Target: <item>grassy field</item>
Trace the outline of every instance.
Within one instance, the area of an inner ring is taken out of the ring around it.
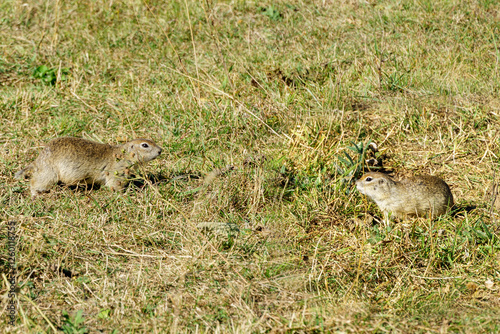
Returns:
[[[500,250],[497,187],[499,179],[500,132],[500,5],[497,1],[420,0],[384,1],[141,1],[5,1],[0,2],[0,121],[1,277],[0,329],[10,333],[64,332],[69,333],[323,333],[483,333],[500,332]],[[122,194],[103,189],[55,187],[48,193],[31,200],[28,183],[14,180],[14,173],[35,159],[45,141],[61,136],[74,136],[115,144],[139,137],[151,138],[165,149],[160,157],[137,171],[138,178]],[[377,166],[397,176],[425,173],[441,176],[450,185],[457,204],[455,212],[435,220],[419,219],[381,225],[378,207],[357,192],[352,182],[375,160]],[[8,250],[6,233],[8,221],[16,221],[17,318],[14,327],[8,325]],[[232,227],[230,232],[209,229],[204,222],[219,222]],[[373,141],[379,152],[366,148]]]

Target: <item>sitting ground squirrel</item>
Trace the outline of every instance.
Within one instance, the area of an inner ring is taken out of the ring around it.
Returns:
[[[384,221],[388,224],[390,215],[400,219],[407,217],[429,217],[434,218],[447,212],[453,205],[453,197],[449,187],[443,180],[435,176],[425,175],[416,176],[396,181],[387,175],[379,172],[370,172],[363,175],[360,179],[356,181],[356,186],[359,192],[368,196],[376,203],[384,215]]]
[[[152,160],[159,156],[163,150],[152,141],[145,139],[136,139],[119,146],[114,146],[99,143],[80,138],[68,137],[52,139],[46,146],[35,161],[15,174],[15,178],[22,180],[31,175],[31,193],[33,197],[42,192],[46,192],[50,187],[60,181],[68,185],[74,185],[80,183],[105,185],[114,190],[119,190],[123,189],[130,174],[130,168],[137,163],[144,163]]]

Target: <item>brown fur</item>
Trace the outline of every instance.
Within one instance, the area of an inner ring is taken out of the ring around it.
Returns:
[[[453,197],[448,185],[441,179],[437,177],[428,175],[421,175],[403,179],[399,181],[394,180],[386,174],[375,172],[369,172],[362,176],[356,183],[357,188],[361,193],[370,197],[379,207],[384,214],[385,221],[388,221],[390,215],[403,219],[406,217],[436,217],[445,213],[453,206]]]
[[[35,161],[20,171],[16,173],[15,178],[22,179],[31,176],[31,193],[33,197],[42,192],[46,192],[50,187],[60,181],[68,185],[74,185],[80,183],[105,185],[114,190],[121,190],[127,182],[131,167],[137,163],[145,163],[158,157],[162,149],[151,140],[143,139],[136,139],[119,146],[114,146],[99,143],[80,138],[69,137],[55,138],[48,143]]]

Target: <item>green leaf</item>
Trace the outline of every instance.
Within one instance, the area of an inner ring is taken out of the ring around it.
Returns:
[[[102,309],[98,314],[98,318],[103,319],[109,318],[111,311],[110,309]]]

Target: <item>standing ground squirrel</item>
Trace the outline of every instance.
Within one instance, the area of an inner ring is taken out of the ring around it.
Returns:
[[[22,180],[31,174],[31,193],[33,197],[42,192],[46,191],[53,185],[60,181],[68,185],[74,185],[80,183],[105,185],[114,190],[121,190],[125,185],[130,174],[130,168],[137,163],[144,163],[152,160],[159,156],[163,150],[152,141],[145,139],[136,139],[119,146],[114,146],[99,143],[80,138],[68,137],[52,139],[46,146],[35,161],[15,174],[15,178]]]
[[[391,214],[396,217],[402,219],[406,217],[429,217],[434,218],[447,212],[453,205],[453,197],[449,187],[443,180],[435,176],[425,175],[416,176],[396,181],[387,175],[379,172],[370,172],[363,175],[360,179],[356,181],[356,186],[359,192],[368,196],[376,203],[384,215],[384,219],[387,223]]]

